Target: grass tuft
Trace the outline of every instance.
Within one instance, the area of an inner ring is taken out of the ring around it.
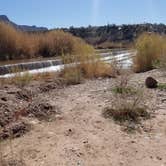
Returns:
[[[137,107],[133,108],[129,105],[123,108],[118,109],[108,108],[110,107],[105,108],[103,114],[105,118],[112,118],[116,121],[121,122],[129,121],[130,122],[139,122],[140,118],[142,118],[146,119],[150,118],[150,114],[147,112],[145,108]]]
[[[166,90],[166,83],[162,83],[158,84],[158,89],[162,90]]]

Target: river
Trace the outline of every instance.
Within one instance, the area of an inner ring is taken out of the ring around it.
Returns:
[[[59,71],[64,68],[64,66],[59,58],[53,59],[55,58],[50,58],[52,59],[45,59],[29,60],[25,62],[25,60],[23,61],[14,61],[4,62],[7,64],[2,64],[1,62],[0,69],[0,78],[4,78],[16,76],[14,75],[16,74],[13,70],[13,74],[11,71],[12,71],[12,68],[19,68],[20,70],[24,70],[24,72],[19,72],[22,74],[26,73],[27,72],[31,74],[41,73],[46,72],[54,72]],[[131,50],[110,50],[106,49],[108,50],[96,50],[96,55],[97,53],[100,57],[100,59],[109,63],[113,62],[115,59],[123,68],[127,68],[131,66],[132,66],[132,58],[135,54],[135,51]]]

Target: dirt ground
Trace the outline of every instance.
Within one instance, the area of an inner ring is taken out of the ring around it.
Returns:
[[[121,126],[117,124],[111,119],[105,119],[102,115],[102,110],[107,106],[111,105],[113,96],[111,89],[115,84],[117,80],[113,78],[105,79],[88,80],[81,84],[77,85],[60,88],[53,86],[43,89],[43,85],[53,84],[53,82],[37,84],[33,84],[25,88],[31,92],[28,96],[17,93],[20,89],[12,86],[2,87],[0,89],[2,103],[7,103],[9,105],[14,105],[12,109],[18,110],[29,106],[32,102],[36,103],[40,100],[43,104],[46,100],[52,107],[52,108],[56,113],[51,116],[46,120],[42,120],[35,116],[29,116],[29,118],[22,118],[22,120],[31,125],[30,131],[18,138],[11,140],[6,140],[1,143],[1,149],[3,158],[7,159],[11,157],[21,159],[28,166],[166,166],[166,91],[162,91],[158,89],[147,89],[144,85],[145,78],[148,76],[152,76],[162,83],[166,83],[166,78],[157,70],[139,74],[132,74],[130,82],[131,86],[141,86],[145,93],[147,102],[150,107],[153,108],[153,117],[150,119],[143,122],[140,130],[133,133],[128,133],[123,131]]]

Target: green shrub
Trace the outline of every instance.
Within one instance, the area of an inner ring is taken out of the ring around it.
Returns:
[[[120,109],[113,109],[108,107],[104,109],[104,110],[103,114],[105,118],[110,118],[110,117],[114,119],[115,121],[122,122],[128,121],[137,122],[141,119],[139,118],[149,118],[150,116],[148,112],[147,112],[145,108],[138,107],[132,108],[129,104],[128,106]]]
[[[119,87],[117,86],[113,88],[112,91],[116,94],[123,94],[124,93],[129,94],[133,94],[137,93],[135,89],[131,87]]]
[[[162,83],[158,84],[158,89],[162,90],[166,90],[166,83],[164,84],[165,83]]]

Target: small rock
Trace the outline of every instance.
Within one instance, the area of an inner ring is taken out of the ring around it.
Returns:
[[[2,97],[1,100],[3,101],[7,101],[7,98],[6,97]]]
[[[162,160],[162,158],[158,156],[156,157],[158,160]]]
[[[147,88],[152,88],[150,89],[154,88],[158,88],[157,87],[158,82],[152,77],[147,77],[145,81],[145,84]]]

